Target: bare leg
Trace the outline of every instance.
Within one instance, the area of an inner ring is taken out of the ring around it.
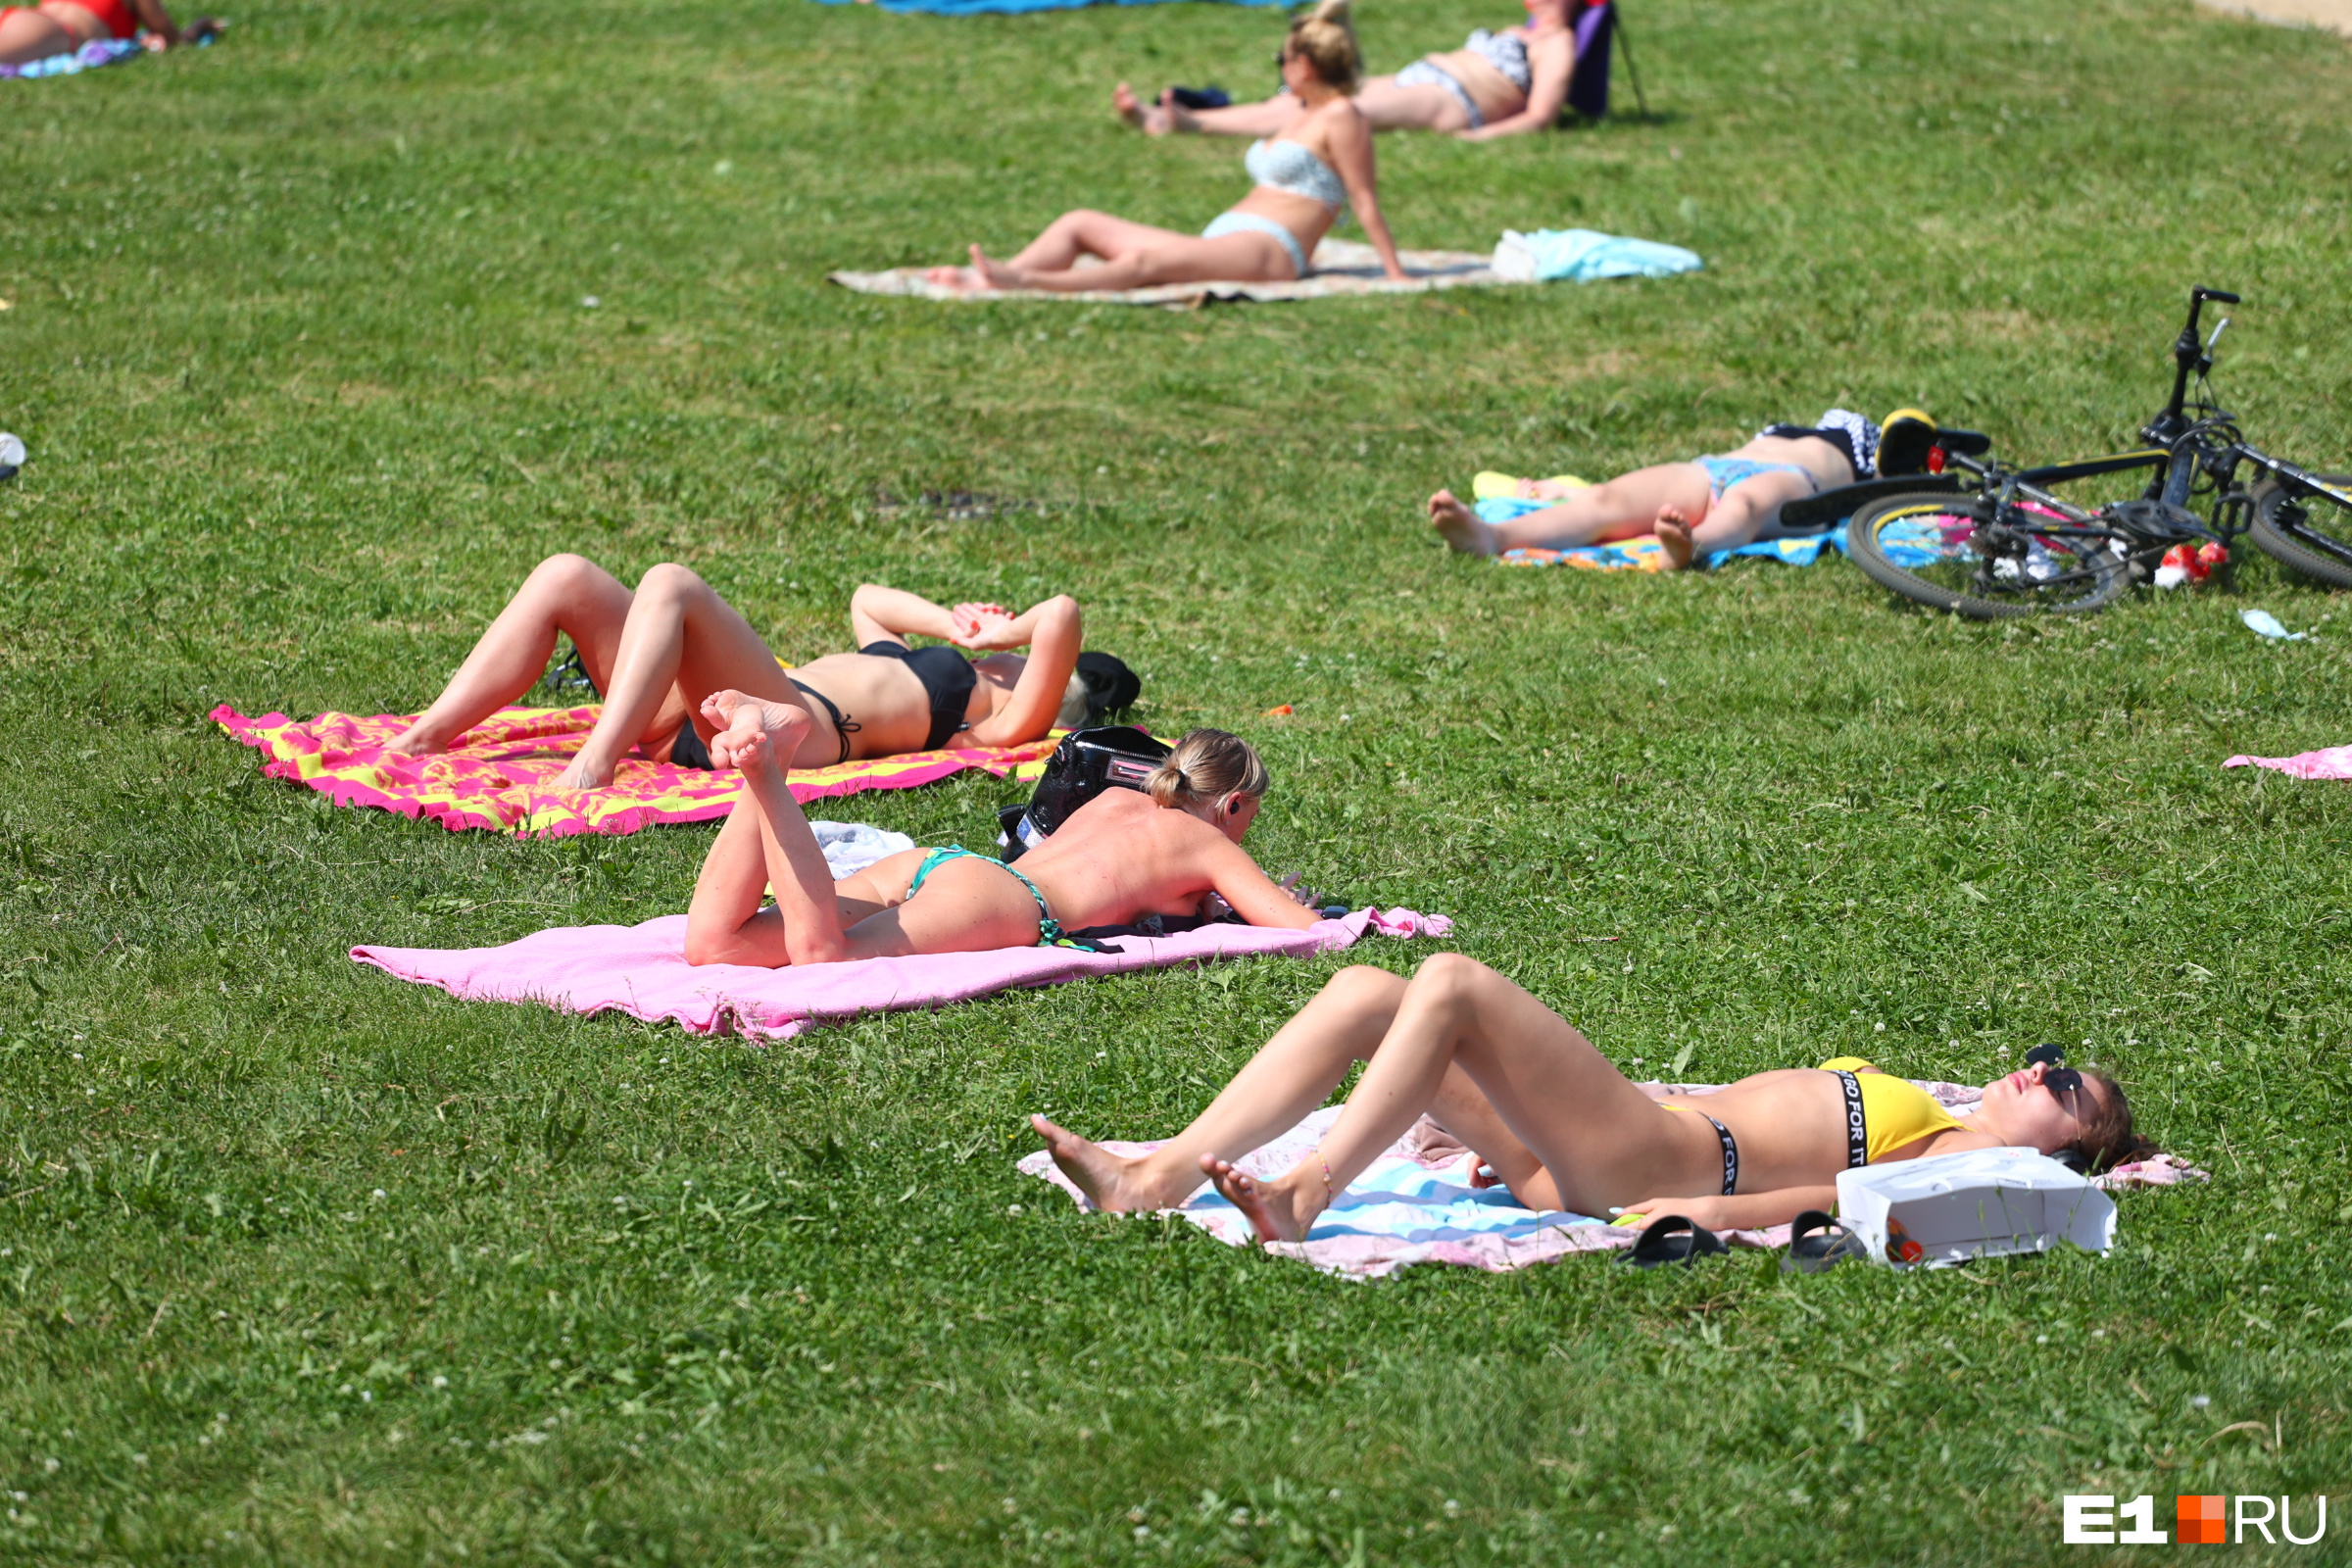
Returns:
[[[1687,567],[1699,556],[1737,548],[1753,540],[1768,519],[1776,516],[1784,504],[1815,493],[1808,480],[1787,472],[1771,472],[1745,479],[1728,489],[1693,528],[1680,508],[1662,507],[1654,529],[1677,567]]]
[[[1175,103],[1172,94],[1164,91],[1158,107],[1171,131],[1262,137],[1275,135],[1300,112],[1297,98],[1286,93],[1252,104],[1191,111]]]
[[[717,722],[710,750],[715,765],[742,768],[747,787],[706,858],[690,906],[684,954],[692,965],[725,962],[767,966],[829,961],[843,956],[846,946],[829,866],[788,786],[779,758],[794,755],[813,720],[796,705],[760,702],[729,690],[713,695],[705,704],[705,716]],[[776,906],[762,910],[762,895],[772,886]]]
[[[1116,1155],[1036,1114],[1030,1119],[1061,1169],[1100,1208],[1117,1211],[1174,1206],[1202,1185],[1201,1156],[1219,1150],[1245,1153],[1283,1132],[1324,1102],[1353,1061],[1370,1054],[1389,1026],[1406,986],[1402,978],[1369,966],[1352,966],[1340,972],[1253,1056],[1192,1124],[1154,1152],[1134,1158]]]
[[[592,681],[609,691],[613,659],[632,604],[632,593],[607,572],[580,556],[564,554],[542,561],[487,629],[442,694],[412,726],[385,749],[397,755],[421,756],[443,753],[463,732],[529,691],[542,676],[561,631],[573,637]]]
[[[555,782],[556,787],[581,789],[610,785],[621,753],[649,734],[660,735],[667,726],[656,724],[674,689],[688,705],[680,723],[693,723],[704,697],[721,688],[735,688],[766,701],[801,706],[798,695],[765,644],[737,612],[690,568],[664,563],[649,569],[638,587],[613,655],[602,714],[587,743]],[[789,752],[781,758],[782,765],[797,765],[802,760]]]
[[[1705,470],[1693,462],[1652,466],[1572,494],[1557,505],[1496,524],[1485,524],[1447,491],[1437,492],[1429,502],[1432,523],[1454,549],[1484,555],[1529,546],[1563,549],[1650,534],[1661,508],[1673,506],[1690,514],[1704,515],[1710,498]]]
[[[1552,1177],[1561,1206],[1588,1213],[1659,1193],[1705,1191],[1715,1140],[1702,1120],[1666,1111],[1630,1083],[1576,1031],[1517,985],[1471,959],[1448,954],[1427,960],[1412,980],[1348,1104],[1316,1154],[1270,1183],[1253,1181],[1222,1159],[1203,1154],[1201,1167],[1266,1239],[1297,1240],[1328,1201],[1327,1191],[1340,1191],[1437,1101],[1448,1067],[1459,1061],[1503,1124]]]
[[[18,65],[72,52],[80,46],[82,40],[52,18],[28,7],[15,11],[0,23],[0,64]]]

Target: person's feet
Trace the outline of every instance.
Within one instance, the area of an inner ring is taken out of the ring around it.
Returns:
[[[416,725],[413,725],[410,729],[384,746],[384,754],[416,758],[442,754],[449,749],[447,741],[435,737]]]
[[[1179,1204],[1190,1192],[1171,1193],[1141,1177],[1142,1161],[1118,1156],[1055,1124],[1041,1114],[1033,1114],[1029,1120],[1060,1170],[1076,1185],[1099,1209],[1115,1213],[1152,1209]]]
[[[702,713],[718,731],[709,748],[713,767],[747,769],[762,766],[789,769],[812,722],[808,711],[793,704],[760,700],[731,689],[710,694],[703,703]]]
[[[1173,128],[1166,111],[1158,105],[1147,105],[1135,95],[1129,83],[1121,80],[1114,91],[1114,107],[1119,117],[1130,125],[1152,135],[1166,135]]]
[[[1301,1240],[1311,1225],[1313,1211],[1301,1211],[1298,1202],[1272,1184],[1262,1183],[1231,1163],[1212,1154],[1202,1154],[1199,1164],[1219,1192],[1246,1216],[1259,1242]]]
[[[1452,549],[1478,556],[1494,556],[1499,553],[1494,530],[1448,491],[1441,489],[1431,497],[1428,506],[1431,522]]]
[[[1675,569],[1688,568],[1691,564],[1695,550],[1692,525],[1681,510],[1671,505],[1660,507],[1652,528]]]
[[[989,259],[977,243],[968,247],[972,265],[965,267],[940,267],[929,269],[924,275],[933,284],[968,292],[1019,287],[1021,282],[1019,275],[1010,266]]]
[[[614,768],[609,763],[599,765],[593,764],[583,756],[577,756],[551,781],[550,788],[578,791],[609,787],[613,782]]]
[[[1200,128],[1200,122],[1192,112],[1176,100],[1173,87],[1164,88],[1158,106],[1158,113],[1162,121],[1162,129],[1153,133],[1163,134],[1183,132],[1188,133],[1198,132]]]

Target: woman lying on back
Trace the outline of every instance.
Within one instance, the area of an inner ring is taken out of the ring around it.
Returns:
[[[1652,1098],[1628,1080],[1576,1030],[1516,984],[1479,962],[1450,953],[1427,959],[1410,981],[1369,966],[1344,969],[1241,1070],[1200,1118],[1155,1152],[1132,1158],[1115,1155],[1037,1115],[1031,1120],[1060,1167],[1098,1206],[1114,1211],[1175,1206],[1207,1180],[1245,1212],[1261,1240],[1298,1240],[1324,1208],[1425,1112],[1470,1149],[1525,1206],[1595,1216],[1678,1213],[1708,1229],[1761,1228],[1836,1206],[1836,1174],[1843,1168],[1984,1148],[2018,1146],[2080,1153],[2093,1169],[2143,1153],[2123,1090],[2105,1075],[2037,1063],[1989,1083],[1974,1114],[1955,1118],[1922,1089],[1854,1058],[1835,1058],[1820,1068],[1757,1072],[1708,1096]],[[1282,1177],[1259,1182],[1231,1164],[1317,1109],[1359,1058],[1370,1063],[1318,1150]]]
[[[1194,237],[1085,209],[1066,213],[1015,256],[1001,262],[970,246],[970,267],[932,269],[931,282],[960,289],[1111,290],[1203,280],[1289,281],[1305,276],[1317,245],[1352,204],[1389,279],[1406,278],[1378,206],[1370,127],[1352,100],[1361,65],[1347,0],[1321,0],[1311,14],[1293,21],[1279,59],[1291,95],[1244,159],[1254,186],[1243,200]],[[1080,257],[1097,257],[1102,265],[1080,268]]]
[[[805,710],[810,718],[788,764],[805,768],[960,745],[1003,747],[1032,741],[1134,701],[1138,683],[1123,663],[1106,654],[1082,654],[1080,607],[1066,594],[1042,602],[1017,617],[995,604],[943,607],[903,590],[863,584],[853,595],[850,617],[858,652],[824,656],[786,672],[750,623],[692,569],[665,563],[649,569],[635,591],[577,555],[558,555],[540,564],[485,632],[439,699],[386,751],[418,758],[447,751],[463,732],[527,693],[542,678],[560,632],[569,637],[604,706],[595,729],[554,787],[583,789],[609,786],[620,756],[634,748],[652,760],[704,769],[715,765],[707,745],[717,726],[696,719],[710,694],[730,688]],[[936,636],[956,646],[911,649],[908,635]],[[956,648],[985,653],[968,661]],[[1025,647],[1028,658],[1000,651]]]
[[[18,65],[73,52],[89,43],[108,38],[130,40],[145,26],[151,50],[196,44],[221,31],[221,24],[209,17],[195,18],[184,29],[176,25],[160,0],[41,0],[37,6],[0,6],[0,64]]]
[[[1014,867],[956,847],[902,852],[836,882],[776,760],[800,748],[809,719],[804,709],[722,691],[704,706],[716,731],[710,750],[717,765],[742,768],[748,787],[705,861],[690,907],[684,950],[689,962],[782,966],[879,956],[1056,945],[1066,932],[1134,923],[1147,915],[1200,916],[1213,893],[1250,924],[1304,929],[1317,919],[1297,895],[1275,884],[1240,847],[1270,780],[1249,744],[1220,730],[1190,732],[1149,779],[1149,793],[1112,787],[1085,804]]]
[[[1575,66],[1575,22],[1585,9],[1580,0],[1523,0],[1526,22],[1497,32],[1476,28],[1458,50],[1429,54],[1392,75],[1365,79],[1355,100],[1372,130],[1421,128],[1452,133],[1465,140],[1486,140],[1543,129],[1554,123],[1565,101]],[[1297,104],[1288,92],[1257,103],[1198,110],[1183,108],[1169,88],[1158,104],[1146,107],[1122,81],[1113,96],[1120,117],[1148,133],[1190,132],[1260,136],[1276,134]]]

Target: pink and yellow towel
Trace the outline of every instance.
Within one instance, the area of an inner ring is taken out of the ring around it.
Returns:
[[[231,736],[266,753],[265,775],[300,782],[340,804],[369,806],[441,822],[452,830],[471,828],[558,836],[590,832],[621,836],[654,825],[709,820],[726,815],[742,792],[741,774],[732,770],[707,771],[624,757],[611,788],[584,791],[555,789],[549,784],[584,743],[602,710],[595,705],[556,709],[506,709],[464,734],[448,754],[420,759],[385,755],[383,747],[413,723],[413,715],[325,713],[304,722],[271,711],[255,719],[223,704],[209,715]],[[1057,742],[1055,737],[1009,748],[961,747],[868,760],[792,773],[789,786],[798,801],[922,785],[976,766],[999,776],[1033,776]]]

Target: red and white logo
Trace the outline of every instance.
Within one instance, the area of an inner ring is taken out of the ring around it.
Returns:
[[[2315,1496],[2316,1524],[2309,1537],[2294,1534],[2292,1497],[2255,1494],[2179,1494],[2176,1499],[2175,1520],[2178,1544],[2246,1544],[2254,1533],[2267,1544],[2310,1545],[2324,1539],[2327,1529],[2327,1495]],[[2143,1494],[2119,1504],[2112,1494],[2066,1494],[2063,1498],[2063,1542],[2069,1544],[2164,1544],[2174,1538],[2155,1524],[2155,1497]]]

